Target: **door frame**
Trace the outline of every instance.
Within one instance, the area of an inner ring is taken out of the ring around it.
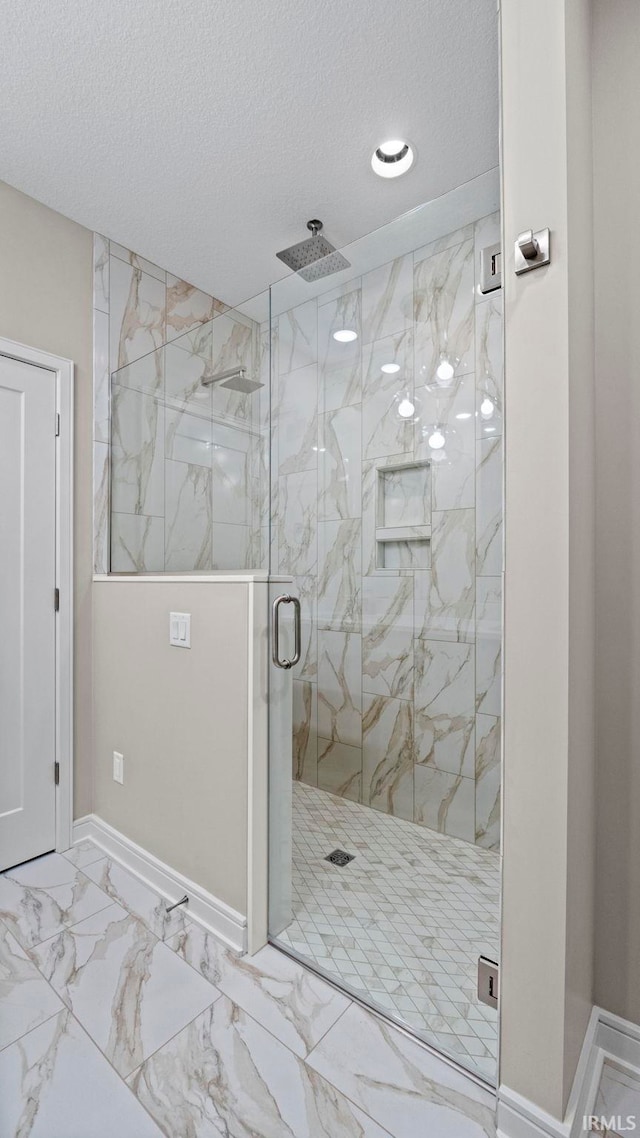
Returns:
[[[50,371],[54,377],[56,397],[56,411],[59,416],[59,432],[56,438],[55,459],[55,586],[59,591],[59,604],[55,624],[55,735],[54,748],[55,760],[59,765],[59,779],[55,789],[55,830],[57,851],[67,850],[72,845],[73,801],[73,618],[74,603],[73,558],[73,538],[74,372],[73,361],[0,336],[0,355]]]

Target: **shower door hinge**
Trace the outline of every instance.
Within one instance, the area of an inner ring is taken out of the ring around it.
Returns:
[[[58,412],[56,415],[56,432],[55,430],[56,437],[60,437],[60,415]]]
[[[58,613],[60,606],[60,592],[59,588],[54,588],[54,611]]]
[[[57,760],[54,764],[54,782],[57,787],[60,781],[60,765]]]
[[[493,1008],[498,1009],[499,991],[499,965],[495,962],[481,955],[478,961],[478,981],[477,992],[479,1001]]]

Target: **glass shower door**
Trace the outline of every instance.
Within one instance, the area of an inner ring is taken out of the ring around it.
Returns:
[[[271,880],[270,935],[273,942],[490,1083],[496,1079],[497,1019],[496,1010],[478,1002],[476,985],[478,957],[499,958],[499,894],[502,433],[501,296],[480,291],[480,251],[499,240],[499,186],[497,169],[340,250],[348,265],[313,282],[293,273],[271,288],[271,594],[292,593],[301,605],[300,660],[289,670],[270,668],[274,686],[291,684],[292,719],[270,737]],[[282,605],[283,655],[292,653],[290,607]]]

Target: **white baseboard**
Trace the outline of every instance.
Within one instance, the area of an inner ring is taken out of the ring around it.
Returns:
[[[140,879],[169,900],[174,902],[185,893],[189,896],[188,912],[190,916],[235,951],[246,952],[247,918],[132,841],[94,814],[90,814],[76,821],[73,826],[73,844],[89,839]]]
[[[589,1131],[584,1128],[583,1121],[586,1116],[593,1114],[604,1060],[610,1058],[620,1061],[635,1069],[640,1079],[640,1027],[600,1008],[594,1006],[587,1030],[565,1117],[562,1121],[549,1115],[534,1104],[507,1087],[501,1086],[498,1091],[497,1122],[498,1138],[587,1138]]]
[[[534,1104],[505,1086],[499,1086],[497,1103],[497,1138],[569,1138],[570,1132],[568,1126],[549,1115]]]

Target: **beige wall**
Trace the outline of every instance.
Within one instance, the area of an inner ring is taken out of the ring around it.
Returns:
[[[75,361],[75,534],[74,551],[75,573],[75,761],[74,812],[77,817],[91,809],[91,700],[91,616],[92,532],[92,233],[7,185],[0,182],[0,335]]]
[[[0,182],[0,335],[72,359],[75,364],[75,756],[74,817],[94,812],[136,842],[244,914],[247,909],[247,742],[248,648],[247,585],[92,582],[93,555],[92,544],[92,233]],[[168,610],[193,612],[193,648],[189,651],[168,648]],[[119,787],[112,779],[112,750],[125,752],[125,785]]]
[[[598,854],[595,1000],[599,1005],[637,1023],[640,1019],[640,288],[638,221],[640,205],[640,4],[635,0],[594,0],[594,165],[597,443],[596,451],[597,489],[598,796]]]
[[[244,915],[247,910],[247,814],[248,586],[244,584],[132,581],[112,579],[94,584],[94,703],[95,737],[94,811],[101,819]],[[191,650],[169,646],[169,611],[191,612]],[[124,786],[112,779],[112,751],[124,753]]]
[[[594,652],[594,537],[593,440],[590,98],[590,6],[588,0],[502,0],[505,276],[506,477],[504,868],[502,976],[501,1082],[556,1117],[563,1115],[591,1005],[593,920]],[[514,276],[513,242],[520,230],[548,227],[552,230],[552,265],[522,277]]]

